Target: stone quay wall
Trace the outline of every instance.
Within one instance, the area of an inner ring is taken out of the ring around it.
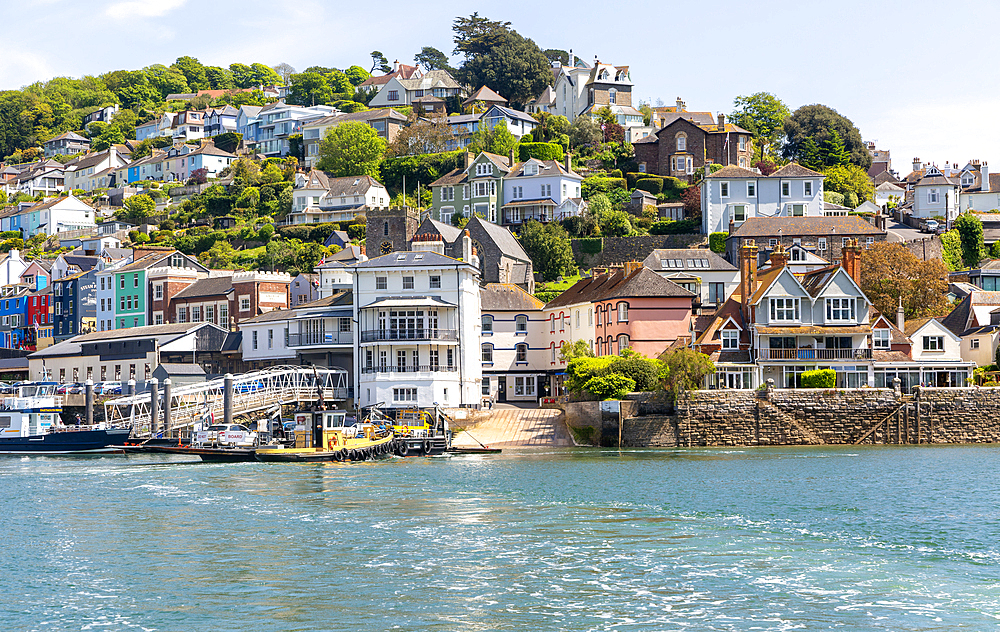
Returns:
[[[673,414],[660,414],[652,402],[637,396],[621,403],[621,413],[602,412],[597,402],[563,404],[567,422],[576,437],[594,445],[613,446],[621,445],[635,447],[822,445],[850,444],[985,443],[1000,442],[1000,388],[923,388],[915,395],[901,395],[890,389],[810,389],[755,391],[722,390],[694,392],[677,403]]]

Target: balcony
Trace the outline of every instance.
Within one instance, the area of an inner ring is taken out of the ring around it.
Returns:
[[[311,333],[289,333],[288,348],[339,345],[353,345],[353,332],[313,332]]]
[[[372,366],[364,367],[361,372],[365,374],[380,373],[418,373],[441,372],[453,372],[457,371],[457,366],[426,365],[409,366]]]
[[[845,349],[814,349],[810,348],[788,349],[775,349],[765,348],[760,350],[760,360],[767,360],[870,360],[872,356],[872,350],[867,348]]]
[[[362,332],[361,342],[366,343],[374,342],[421,341],[457,341],[457,330],[451,330],[432,328],[425,329],[370,330]]]

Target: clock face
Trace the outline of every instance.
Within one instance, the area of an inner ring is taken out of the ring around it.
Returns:
[[[392,252],[392,243],[389,241],[383,241],[380,247],[382,254],[388,254]]]

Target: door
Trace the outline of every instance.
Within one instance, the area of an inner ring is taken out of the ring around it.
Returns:
[[[497,402],[506,402],[506,378],[505,376],[498,380],[498,389]]]

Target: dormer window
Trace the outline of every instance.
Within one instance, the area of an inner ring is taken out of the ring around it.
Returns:
[[[962,186],[971,186],[974,182],[973,176],[969,173],[964,173],[961,180]]]
[[[476,176],[487,176],[492,175],[492,165],[488,163],[481,163],[476,165]]]
[[[608,80],[610,77],[610,73],[606,70],[602,70],[599,74],[598,79],[601,80]]]

